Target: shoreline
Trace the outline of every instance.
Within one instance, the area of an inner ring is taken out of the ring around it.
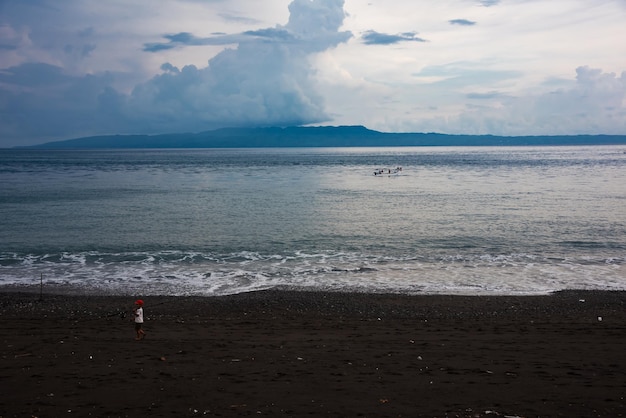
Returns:
[[[0,400],[1,417],[80,415],[84,416],[249,416],[453,416],[626,416],[623,386],[626,364],[622,349],[626,346],[626,291],[562,291],[540,296],[468,296],[376,294],[269,290],[225,296],[144,296],[147,338],[137,343],[129,313],[135,297],[117,296],[43,294],[0,290],[1,349],[0,384],[5,395]]]
[[[52,282],[43,281],[42,284],[37,283],[21,284],[8,284],[0,285],[0,293],[34,294],[46,296],[92,297],[96,296],[109,297],[132,297],[140,293],[145,297],[216,298],[230,297],[241,294],[251,294],[269,292],[292,293],[307,293],[314,294],[318,293],[339,294],[389,295],[415,297],[445,296],[466,297],[537,297],[579,292],[584,293],[617,293],[622,292],[626,293],[626,289],[618,288],[568,288],[552,290],[530,291],[521,291],[509,293],[502,291],[481,291],[477,293],[457,291],[441,292],[415,291],[404,291],[397,289],[336,288],[322,289],[323,288],[282,285],[259,288],[249,289],[231,293],[219,294],[205,294],[192,292],[183,294],[168,294],[169,290],[162,293],[150,291],[143,293],[139,291],[127,291],[112,290],[105,287],[88,287]]]

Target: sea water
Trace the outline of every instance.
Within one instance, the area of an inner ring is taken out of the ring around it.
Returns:
[[[541,294],[563,289],[626,289],[626,146],[590,147],[435,147],[141,150],[78,150],[72,151],[0,150],[0,286],[40,286],[84,293],[204,295],[223,295],[271,288],[421,294]],[[403,171],[393,176],[374,176],[375,169],[401,167]]]

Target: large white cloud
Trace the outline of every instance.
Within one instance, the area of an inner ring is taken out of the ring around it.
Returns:
[[[224,50],[210,60],[207,67],[186,66],[181,70],[168,64],[166,68],[170,71],[136,87],[128,101],[127,113],[137,115],[142,121],[142,126],[150,131],[207,129],[218,126],[237,126],[297,125],[324,122],[330,120],[324,111],[323,99],[312,86],[313,68],[309,60],[310,54],[333,48],[351,37],[351,33],[338,31],[344,19],[343,0],[295,0],[289,5],[290,17],[286,25],[267,29],[248,31],[235,37],[239,46]],[[226,41],[232,42],[233,36],[218,36],[199,39],[186,33],[165,36],[168,42],[161,44],[150,44],[149,49],[177,47]]]

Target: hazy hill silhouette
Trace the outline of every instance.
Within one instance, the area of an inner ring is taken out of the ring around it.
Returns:
[[[53,149],[86,149],[157,148],[239,148],[262,147],[344,147],[397,146],[502,146],[525,145],[605,145],[626,144],[626,135],[572,135],[550,136],[504,136],[482,135],[452,135],[433,133],[385,133],[368,129],[362,126],[341,126],[337,127],[304,127],[226,128],[196,133],[182,133],[151,135],[110,135],[86,137],[46,143],[22,148]]]

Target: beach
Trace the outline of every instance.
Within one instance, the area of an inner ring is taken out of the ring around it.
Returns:
[[[70,295],[16,291],[0,291],[0,417],[187,417],[199,416],[370,417],[617,417],[626,415],[624,383],[626,379],[626,291],[564,291],[542,296],[468,296],[375,294],[268,290],[220,297],[116,296]],[[136,342],[131,311],[135,297],[144,299],[146,339]]]

